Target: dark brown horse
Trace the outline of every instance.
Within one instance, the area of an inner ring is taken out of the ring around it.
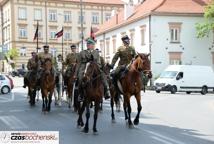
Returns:
[[[52,60],[48,58],[46,58],[44,64],[43,71],[41,75],[41,90],[43,102],[42,111],[47,112],[49,112],[51,108],[52,96],[54,91],[55,85],[55,75],[53,71],[53,69]]]
[[[29,102],[31,106],[34,106],[35,104],[35,100],[37,88],[37,71],[38,67],[37,62],[37,57],[35,61],[31,63],[31,68],[32,68],[29,72],[29,76],[26,78],[28,90],[28,95],[30,99]]]
[[[111,95],[111,99],[110,103],[111,107],[111,112],[112,122],[115,122],[114,106],[114,104],[116,105],[116,109],[119,113],[120,111],[120,103],[122,98],[119,92],[113,82],[111,76],[110,78],[110,73],[111,67],[110,69],[108,62],[104,67],[104,73],[106,74],[109,85]]]
[[[141,104],[141,90],[143,86],[143,84],[141,78],[141,72],[142,72],[148,76],[148,78],[151,78],[152,76],[150,65],[149,54],[138,54],[135,58],[133,62],[131,63],[130,68],[126,75],[121,79],[118,82],[119,88],[123,96],[124,102],[123,104],[125,116],[125,120],[128,120],[129,127],[133,127],[133,124],[131,118],[131,108],[130,99],[133,94],[136,99],[137,103],[137,109],[138,111],[136,116],[134,120],[134,124],[137,125],[139,124],[139,118],[142,107]]]
[[[77,64],[75,63],[71,65],[71,72],[69,77],[65,77],[67,78],[67,96],[68,106],[70,109],[73,103],[74,111],[77,111],[78,107],[78,101],[77,96],[79,96],[75,93],[77,92],[75,88],[76,81],[74,77],[75,72]]]
[[[80,109],[79,110],[79,117],[77,123],[78,126],[84,126],[84,123],[82,117],[85,107],[86,109],[86,121],[85,126],[83,132],[88,133],[89,129],[89,125],[90,111],[90,105],[93,100],[94,104],[94,115],[93,132],[97,134],[97,130],[96,126],[99,108],[99,106],[102,100],[104,92],[104,89],[103,84],[101,78],[101,73],[99,69],[99,67],[97,63],[93,61],[92,61],[88,63],[87,63],[83,77],[81,82],[80,83],[80,89],[82,93],[84,98],[83,103]]]

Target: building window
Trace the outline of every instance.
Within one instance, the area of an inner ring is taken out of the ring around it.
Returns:
[[[141,31],[141,44],[142,46],[145,45],[145,34],[146,26],[142,26],[140,27],[141,29],[140,33]]]
[[[26,20],[27,18],[27,13],[26,8],[20,8],[19,6],[18,11],[18,18],[21,20]]]
[[[170,42],[173,43],[179,43],[180,41],[180,37],[181,27],[182,23],[178,23],[170,22],[169,24],[170,38]]]
[[[55,35],[56,33],[56,31],[52,30],[50,32],[50,39],[56,39]]]
[[[26,47],[21,47],[20,50],[20,56],[26,56]]]
[[[57,21],[57,11],[55,10],[50,10],[49,13],[49,21]]]
[[[113,36],[112,39],[113,52],[114,53],[116,53],[116,36]]]
[[[105,16],[105,21],[107,21],[111,18],[111,14],[110,13],[106,13]]]
[[[64,22],[71,22],[71,12],[67,11],[64,11]]]
[[[27,31],[26,27],[20,27],[19,30],[19,37],[22,38],[27,38]]]
[[[135,35],[135,30],[133,29],[131,30],[130,31],[130,36],[131,44],[133,47],[134,43]]]
[[[81,19],[83,23],[85,23],[85,13],[83,12],[82,16],[82,20],[81,17],[81,13],[79,13],[78,22],[80,24],[81,24]]]
[[[110,39],[108,39],[110,38],[106,39],[106,55],[110,55]]]
[[[42,10],[40,9],[34,9],[34,20],[42,20]]]
[[[69,29],[65,29],[64,34],[64,39],[67,40],[71,40],[71,31],[73,30]]]
[[[183,53],[179,52],[171,52],[167,53],[169,54],[169,64],[172,65],[181,65],[182,63],[181,58],[181,54]]]
[[[99,24],[99,13],[92,13],[92,24]]]

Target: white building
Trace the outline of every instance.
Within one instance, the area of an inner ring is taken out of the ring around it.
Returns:
[[[204,7],[210,0],[150,0],[144,0],[144,2],[140,1],[139,5],[133,5],[132,1],[125,5],[124,9],[116,14],[111,20],[101,25],[99,30],[96,34],[97,44],[106,60],[111,62],[111,60],[118,47],[122,44],[121,37],[126,34],[131,38],[131,43],[135,48],[137,52],[151,53],[151,67],[153,74],[153,78],[155,78],[170,64],[183,64],[206,65],[214,67],[214,39],[212,34],[208,37],[201,39],[197,39],[195,24],[204,21],[203,15],[204,11]]]

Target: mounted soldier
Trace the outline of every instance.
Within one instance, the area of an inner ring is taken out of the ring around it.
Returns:
[[[78,59],[78,61],[77,70],[75,76],[77,76],[77,72],[78,70],[78,79],[80,84],[81,82],[85,68],[86,68],[86,64],[92,60],[96,62],[99,66],[102,73],[101,76],[104,86],[105,95],[104,93],[105,100],[106,99],[110,98],[110,93],[109,86],[104,73],[101,69],[101,62],[99,53],[95,48],[95,42],[92,38],[88,38],[87,41],[87,49],[80,52]]]
[[[70,77],[72,70],[72,69],[75,63],[76,65],[79,53],[76,52],[76,45],[72,44],[70,47],[71,49],[71,53],[69,53],[66,57],[65,63],[64,63],[67,67],[66,71],[64,75],[64,85],[67,86],[68,84],[67,85],[68,81],[69,76]]]
[[[120,58],[118,65],[116,69],[112,74],[113,80],[116,85],[117,80],[123,77],[127,72],[132,61],[135,57],[137,54],[134,47],[132,46],[130,46],[130,38],[126,35],[121,38],[123,45],[119,47],[117,51],[112,60],[111,64],[109,66],[113,69],[115,64],[118,60]],[[148,78],[145,76],[143,72],[141,74],[141,78],[144,85],[144,88],[148,81]]]
[[[28,84],[28,80],[31,73],[35,66],[36,60],[36,52],[32,52],[31,55],[32,57],[28,60],[27,65],[27,67],[28,71],[24,77],[24,82],[23,89],[24,87],[25,89]]]
[[[39,53],[38,54],[38,64],[39,66],[37,78],[38,78],[38,87],[40,84],[40,79],[41,75],[43,72],[45,59],[51,59],[53,64],[54,62],[53,56],[50,52],[49,54],[49,47],[48,45],[44,45],[43,48],[44,51]],[[55,69],[52,69],[52,74],[53,72],[56,77],[56,73]]]

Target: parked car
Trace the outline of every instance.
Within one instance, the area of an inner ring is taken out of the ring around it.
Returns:
[[[23,77],[27,71],[24,69],[19,69],[15,70],[14,69],[11,73],[10,71],[10,75],[13,77],[17,76],[21,77],[22,76]]]
[[[173,94],[177,92],[178,91],[187,92],[185,93],[189,94],[193,92],[199,92],[203,95],[204,95],[209,92],[214,92],[214,73],[211,67],[209,66],[189,65],[170,65],[163,71],[158,79],[154,81],[154,83],[155,89],[157,93],[160,93],[160,91],[169,91]]]
[[[0,74],[0,91],[2,94],[6,94],[10,92],[14,87],[14,85],[13,81],[9,76],[2,74]]]

